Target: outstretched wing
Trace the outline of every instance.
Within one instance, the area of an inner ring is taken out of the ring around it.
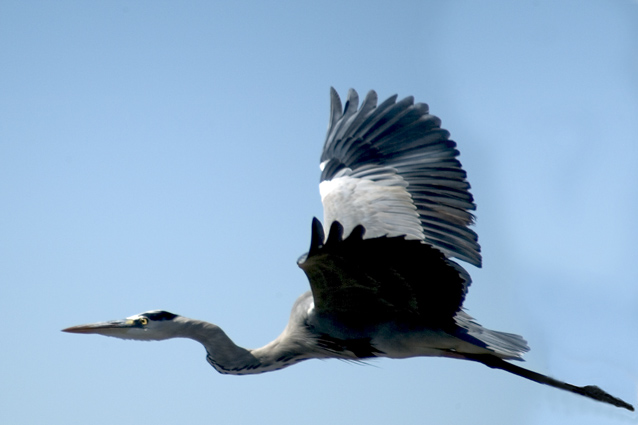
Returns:
[[[364,239],[365,229],[359,224],[347,238],[343,238],[343,228],[337,221],[333,222],[327,239],[325,239],[322,225],[315,217],[313,221],[311,246],[308,254],[299,261],[299,265],[308,277],[312,291],[315,312],[323,317],[349,329],[361,329],[390,321],[450,330],[455,324],[454,317],[460,311],[470,280],[468,275],[460,266],[449,260],[438,250],[418,240],[408,240],[404,236]]]
[[[459,153],[448,132],[440,127],[440,119],[428,113],[428,105],[415,102],[411,96],[397,102],[395,95],[378,105],[375,91],[368,92],[360,107],[357,91],[350,90],[344,108],[336,91],[331,88],[331,112],[327,136],[321,158],[321,178],[320,189],[324,210],[324,222],[327,230],[334,221],[341,223],[347,236],[358,224],[366,228],[366,238],[403,236],[426,243],[436,248],[448,257],[455,257],[477,266],[481,267],[481,255],[476,233],[468,228],[474,221],[471,212],[475,206],[464,171],[457,157]]]

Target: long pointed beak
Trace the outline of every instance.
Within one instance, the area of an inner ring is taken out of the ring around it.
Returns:
[[[130,328],[133,326],[134,322],[131,320],[126,319],[124,320],[117,320],[74,326],[66,328],[62,330],[63,332],[83,334],[96,334],[107,335],[110,330],[118,330]]]

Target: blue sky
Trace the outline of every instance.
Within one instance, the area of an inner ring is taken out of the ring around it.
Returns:
[[[253,348],[267,343],[282,331],[295,298],[307,289],[307,280],[294,261],[308,248],[311,218],[323,216],[318,191],[318,163],[328,118],[328,88],[378,91],[380,99],[396,93],[428,103],[458,143],[478,205],[476,228],[484,254],[484,269],[467,266],[474,281],[465,307],[486,327],[525,335],[531,347],[525,366],[579,385],[595,384],[631,402],[638,403],[638,273],[636,269],[638,229],[638,3],[631,1],[439,2],[280,2],[274,6],[257,2],[32,2],[0,1],[0,303],[3,321],[0,357],[0,422],[8,424],[260,423],[545,424],[635,423],[637,415],[469,363],[443,359],[379,360],[366,367],[335,361],[309,361],[279,372],[247,377],[220,376],[206,362],[203,347],[189,340],[143,343],[60,333],[66,326],[118,318],[158,308],[220,324],[238,344]]]

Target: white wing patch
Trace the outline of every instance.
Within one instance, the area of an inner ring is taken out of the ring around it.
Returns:
[[[405,235],[408,239],[425,240],[418,213],[411,196],[405,188],[407,184],[400,176],[394,174],[386,177],[381,180],[373,180],[345,175],[320,183],[320,192],[324,209],[324,228],[329,229],[333,221],[338,221],[344,228],[344,237],[350,234],[354,227],[360,224],[365,227],[365,239],[386,236],[400,236]]]

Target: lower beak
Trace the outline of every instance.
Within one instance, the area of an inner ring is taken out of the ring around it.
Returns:
[[[69,327],[62,330],[63,332],[84,334],[99,333],[102,331],[110,329],[119,329],[132,327],[131,326],[133,322],[130,320],[115,320],[113,321],[101,322]]]

